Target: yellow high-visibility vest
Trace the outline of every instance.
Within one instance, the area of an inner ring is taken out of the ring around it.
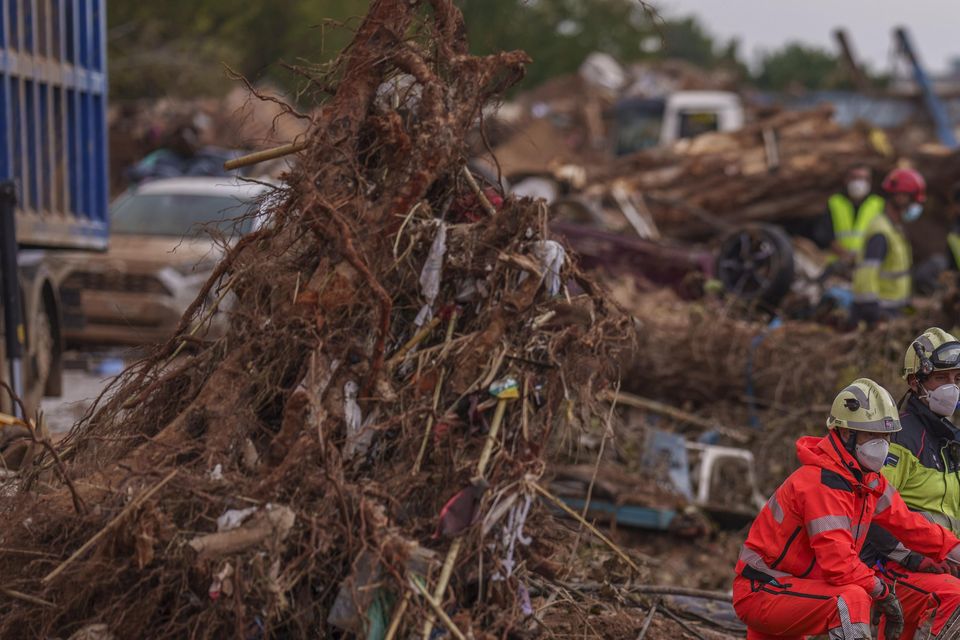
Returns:
[[[912,252],[909,242],[900,230],[895,227],[887,215],[883,213],[874,218],[864,232],[865,240],[861,247],[853,282],[854,299],[861,302],[878,301],[882,307],[891,308],[902,307],[909,302],[912,285],[911,273],[912,263]],[[887,245],[887,252],[882,262],[865,257],[867,239],[879,233],[885,237]]]
[[[956,265],[959,270],[960,268],[960,233],[951,231],[947,236],[948,245]]]
[[[854,253],[859,253],[864,241],[864,234],[867,227],[875,217],[883,212],[885,203],[882,197],[875,195],[869,195],[855,212],[853,204],[845,194],[835,194],[829,198],[828,203],[835,237],[841,246]]]

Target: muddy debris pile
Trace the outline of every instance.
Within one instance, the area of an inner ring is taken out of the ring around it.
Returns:
[[[621,390],[654,399],[672,411],[645,411],[646,415],[659,415],[661,427],[677,431],[693,441],[712,431],[720,444],[747,448],[755,454],[761,492],[767,496],[797,465],[794,442],[801,435],[822,434],[831,402],[841,388],[858,377],[868,377],[881,383],[898,399],[906,389],[900,373],[905,346],[929,326],[951,326],[952,318],[933,309],[867,330],[840,331],[816,323],[758,317],[743,312],[734,303],[710,296],[695,302],[683,301],[667,289],[654,292],[613,296],[638,320],[640,343],[630,367],[624,374]],[[621,428],[618,434],[621,441],[640,438],[629,429]]]
[[[546,487],[547,462],[554,448],[607,416],[597,395],[615,385],[621,363],[637,341],[633,321],[580,272],[561,244],[547,240],[545,207],[531,201],[501,200],[465,172],[463,141],[484,105],[522,76],[526,54],[468,55],[461,15],[450,1],[377,0],[344,54],[313,89],[320,105],[303,150],[281,188],[263,204],[270,220],[231,247],[169,340],[123,374],[56,450],[46,450],[6,488],[0,531],[4,580],[0,596],[0,638],[169,638],[430,637],[434,629],[455,637],[537,637],[566,628],[597,637],[639,632],[652,600],[626,588],[647,576],[642,562],[588,526],[559,524],[563,504]],[[227,335],[208,342],[202,329],[228,291],[234,298]],[[681,624],[659,615],[648,636],[677,634]],[[586,580],[613,582],[598,593],[578,586]]]

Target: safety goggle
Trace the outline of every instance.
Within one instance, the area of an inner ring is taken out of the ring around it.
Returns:
[[[954,341],[942,344],[934,350],[930,357],[930,361],[934,366],[935,369],[949,369],[960,368],[960,342]]]

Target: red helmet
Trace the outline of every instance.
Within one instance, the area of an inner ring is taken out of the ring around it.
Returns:
[[[897,194],[901,193],[911,195],[916,202],[923,203],[926,198],[926,186],[924,178],[916,171],[912,169],[902,168],[898,168],[891,171],[884,179],[881,186],[884,191],[889,194]]]

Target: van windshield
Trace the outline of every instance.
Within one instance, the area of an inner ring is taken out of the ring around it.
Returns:
[[[679,138],[688,138],[695,137],[704,133],[715,132],[719,130],[719,121],[718,114],[714,111],[682,111],[679,115]]]
[[[255,203],[241,200],[234,196],[222,195],[175,194],[129,194],[116,200],[111,208],[111,233],[178,237],[203,235],[206,227],[216,228],[226,236],[248,232],[252,226],[252,217],[236,220],[255,210]]]

